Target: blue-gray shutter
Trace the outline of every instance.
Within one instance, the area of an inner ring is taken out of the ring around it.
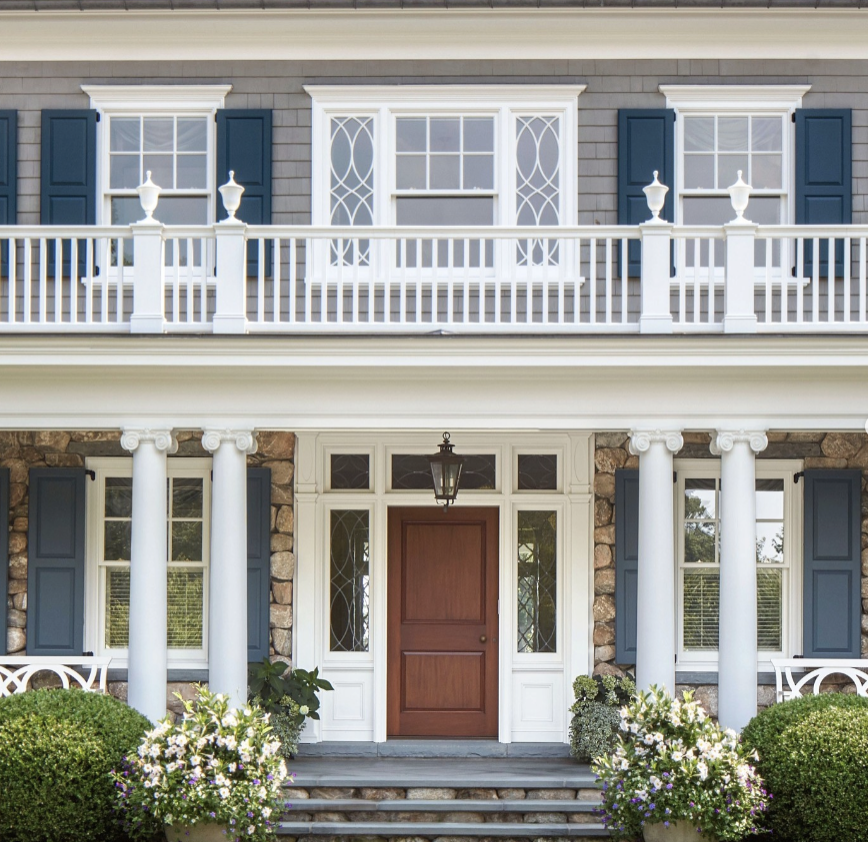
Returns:
[[[9,490],[10,474],[9,469],[3,467],[0,471],[0,590],[0,627],[0,655],[7,654],[7,637],[5,631],[7,627],[7,604],[9,559],[8,555],[9,509]]]
[[[93,110],[43,110],[41,118],[41,193],[40,216],[42,225],[94,225],[96,220],[96,132],[97,112]],[[80,277],[85,274],[86,250],[85,241],[78,241],[78,272]],[[65,241],[62,270],[66,276],[70,271],[70,243]],[[49,272],[53,274],[55,257],[52,244],[49,254]]]
[[[796,137],[796,177],[795,218],[798,225],[838,224],[850,224],[852,220],[852,169],[851,136],[852,118],[850,109],[798,109],[795,113]],[[805,241],[804,272],[808,278],[813,274],[813,243]],[[822,276],[827,271],[828,241],[820,241],[820,271]],[[843,241],[836,243],[836,275],[843,277]]]
[[[669,187],[661,217],[670,222],[674,221],[674,130],[675,112],[671,109],[620,109],[618,115],[618,225],[637,225],[647,221],[652,217],[642,188],[653,182],[653,171],[658,171],[659,181]],[[628,248],[629,276],[638,278],[641,268],[641,247],[639,241],[631,241]]]
[[[229,171],[234,171],[235,180],[245,188],[236,217],[249,225],[271,225],[272,183],[272,110],[254,109],[241,110],[223,109],[216,112],[217,129],[216,168],[217,182],[219,186],[229,180]],[[250,243],[248,247],[248,274],[255,275],[258,271],[258,243]],[[217,220],[225,219],[227,214],[222,202],[218,202]],[[266,273],[270,274],[271,260],[270,243],[266,253]]]
[[[27,649],[29,655],[75,656],[83,653],[85,556],[85,470],[81,468],[34,468],[30,470],[29,491],[28,578]]]
[[[248,602],[247,618],[248,662],[260,661],[269,655],[270,554],[271,470],[266,468],[249,468],[247,476],[247,522],[248,586],[247,598]]]
[[[804,658],[859,658],[861,647],[860,621],[861,617],[860,591],[861,587],[861,502],[862,472],[855,470],[807,470],[804,475],[804,652]]]
[[[635,469],[620,469],[615,472],[615,553],[616,575],[615,595],[616,609],[615,629],[616,643],[616,664],[636,664],[638,571],[639,496],[639,471]]]
[[[17,221],[17,112],[13,110],[0,110],[0,225],[15,225]]]

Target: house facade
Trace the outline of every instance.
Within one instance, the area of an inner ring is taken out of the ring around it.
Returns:
[[[154,719],[197,680],[242,699],[248,663],[270,655],[322,673],[334,686],[304,740],[381,742],[398,737],[485,738],[502,742],[566,743],[575,676],[634,671],[640,685],[692,686],[724,724],[739,727],[773,698],[772,658],[868,658],[868,519],[863,523],[868,411],[868,18],[855,4],[673,5],[382,2],[4,0],[0,6],[0,508],[8,511],[3,607],[6,654],[72,659],[85,653],[112,657],[111,690]],[[428,460],[446,431],[464,462],[457,501],[445,511],[434,500]]]

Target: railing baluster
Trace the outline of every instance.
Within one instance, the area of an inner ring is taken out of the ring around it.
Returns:
[[[820,237],[813,237],[813,248],[812,309],[812,320],[814,324],[819,323],[819,313],[820,309],[819,302],[820,292],[819,288],[820,284]]]
[[[282,287],[281,270],[281,242],[279,236],[272,238],[272,322],[276,325],[281,322],[281,291]]]
[[[109,275],[111,239],[109,236],[102,239],[103,258],[102,263],[107,269],[102,274],[100,307],[101,309],[101,322],[104,324],[108,323],[109,285]]]
[[[469,259],[469,246],[470,240],[464,237],[462,252],[462,289],[464,306],[462,316],[462,321],[466,324],[470,322],[471,303],[470,298]],[[484,320],[483,316],[485,293],[485,277],[484,273],[480,273],[479,280],[478,294],[479,304],[479,316],[478,320],[480,323]]]
[[[86,285],[84,293],[85,299],[85,321],[88,325],[93,323],[93,288],[95,280],[94,273],[94,238],[88,238],[86,252]],[[29,276],[26,283],[29,289]]]
[[[118,237],[116,244],[116,249],[119,256],[117,271],[116,304],[116,319],[119,324],[124,322],[125,270],[123,256],[124,241]]]
[[[77,310],[78,300],[78,238],[72,238],[70,242],[71,250],[69,299],[70,323],[76,324],[78,320]]]
[[[262,324],[265,319],[265,260],[266,254],[265,243],[265,239],[261,237],[257,239],[257,250],[258,254],[257,265],[257,320]],[[246,287],[246,278],[242,278],[241,281]],[[247,297],[245,288],[244,300],[246,304]]]
[[[408,323],[407,305],[407,239],[402,237],[400,240],[397,240],[400,257],[399,266],[399,309],[398,318],[399,324],[404,324]]]
[[[706,270],[708,285],[708,304],[707,323],[713,326],[716,322],[716,269],[714,255],[715,255],[716,241],[712,238],[708,238],[707,242],[708,252],[708,257]]]
[[[39,319],[40,323],[46,323],[47,307],[47,270],[48,256],[47,252],[48,248],[46,238],[40,238],[39,261]]]
[[[297,254],[296,237],[290,236],[287,241],[288,276],[287,280],[288,286],[288,308],[287,319],[288,323],[293,324],[296,322],[296,274],[297,270],[296,266]],[[280,299],[280,286],[278,283],[275,288],[276,314],[276,321],[279,313],[279,307],[277,303]],[[278,250],[279,238],[275,238],[275,248]],[[277,260],[279,265],[279,251]]]
[[[28,236],[24,238],[24,262],[23,266],[24,270],[23,289],[23,321],[27,324],[31,324],[32,314],[32,243],[31,238]]]
[[[61,238],[54,238],[55,248],[54,295],[54,323],[62,323],[62,312],[63,296],[62,289],[63,251]]]
[[[454,307],[454,238],[450,237],[446,240],[447,244],[447,263],[446,282],[447,286],[446,295],[446,323],[450,325],[455,322]]]
[[[781,279],[780,320],[782,324],[787,324],[789,320],[789,278],[796,273],[790,271],[790,240],[782,238],[781,243],[780,265]]]
[[[843,238],[844,245],[843,298],[843,322],[851,322],[851,240],[849,236]]]
[[[765,286],[764,319],[766,323],[772,323],[772,258],[773,242],[771,238],[764,239],[765,255]],[[782,285],[786,285],[786,279],[782,274]]]
[[[799,237],[796,242],[796,323],[803,323],[804,319],[804,238]]]
[[[686,322],[686,289],[687,267],[686,258],[687,244],[687,240],[683,238],[679,240],[679,252],[682,258],[679,262],[680,269],[677,276],[679,301],[678,310],[678,322],[682,324]],[[699,257],[694,254],[694,262]]]
[[[589,239],[590,254],[589,289],[589,320],[591,324],[596,324],[597,318],[597,307],[596,303],[597,295],[597,240],[595,236]]]
[[[868,314],[866,314],[866,244],[867,246],[866,237],[860,237],[859,253],[860,257],[859,282],[859,320],[862,322],[868,321]]]
[[[423,292],[422,273],[422,240],[418,238],[415,241],[415,323],[419,325],[422,321],[422,296]]]
[[[431,323],[436,324],[440,322],[439,313],[439,240],[435,239],[431,243],[432,282],[431,283],[431,305],[432,309],[431,316]]]
[[[836,264],[835,255],[835,237],[829,237],[827,241],[828,252],[827,257],[827,321],[831,323],[835,321],[835,309],[836,311],[835,298]]]
[[[11,325],[17,321],[17,308],[16,304],[17,286],[17,242],[15,237],[12,237],[7,240],[7,253],[8,265],[7,269],[8,293],[8,321]]]
[[[697,236],[694,240],[693,288],[693,322],[696,324],[701,323],[701,298],[700,281],[701,259],[701,240]]]

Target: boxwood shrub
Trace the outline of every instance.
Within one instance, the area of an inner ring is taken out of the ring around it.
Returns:
[[[108,772],[120,765],[124,755],[136,749],[150,724],[147,718],[110,696],[74,690],[49,689],[32,691],[0,699],[0,838],[5,842],[113,842],[125,839],[115,809],[114,787]]]
[[[868,826],[868,699],[844,694],[831,693],[818,696],[809,696],[772,706],[753,719],[743,732],[743,742],[759,754],[757,767],[773,797],[767,820],[774,837],[792,842],[839,842],[843,840],[865,839]]]

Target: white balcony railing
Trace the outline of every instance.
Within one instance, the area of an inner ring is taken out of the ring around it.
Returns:
[[[164,226],[151,220],[127,226],[96,227],[0,226],[0,332],[400,333],[460,332],[475,333],[807,332],[868,331],[868,226],[757,226],[741,220],[722,226],[673,226],[655,219],[642,225],[541,228],[346,228],[299,226],[248,226],[233,219],[215,225],[194,227]]]

